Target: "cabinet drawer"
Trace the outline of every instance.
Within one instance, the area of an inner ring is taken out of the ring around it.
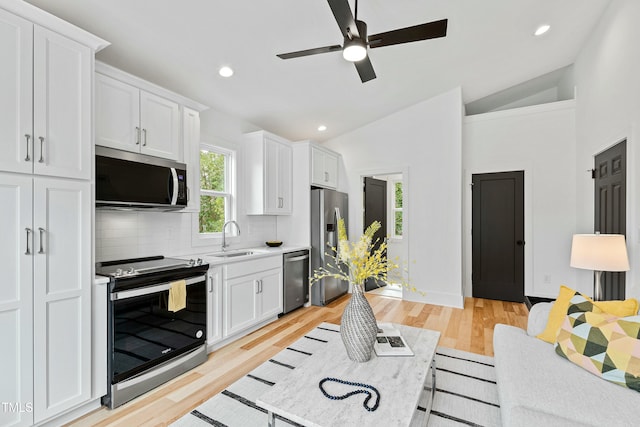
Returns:
[[[280,268],[282,265],[282,255],[275,255],[272,256],[246,261],[229,264],[225,266],[225,278],[229,279],[259,272],[275,268]]]

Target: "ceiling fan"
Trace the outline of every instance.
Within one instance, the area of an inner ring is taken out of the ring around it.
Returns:
[[[352,14],[348,0],[327,0],[344,38],[344,44],[328,46],[287,53],[276,55],[282,59],[288,59],[342,50],[345,59],[353,62],[363,83],[376,78],[375,72],[367,53],[367,48],[375,48],[424,40],[436,38],[446,37],[448,19],[440,20],[372,35],[367,36],[367,24],[363,21],[357,19],[358,0],[355,1],[355,18]]]

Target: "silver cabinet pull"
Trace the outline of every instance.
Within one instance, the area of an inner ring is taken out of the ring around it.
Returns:
[[[143,128],[142,131],[144,135],[144,139],[143,146],[146,146],[147,144],[147,129],[145,128]]]
[[[254,293],[259,294],[260,292],[260,281],[258,280],[254,280],[254,284],[256,289],[256,292]]]
[[[43,163],[44,162],[43,151],[43,145],[45,138],[41,136],[39,137],[40,143],[40,158],[38,161],[39,163]]]
[[[136,128],[136,145],[139,145],[140,143],[140,127],[136,127],[135,130]]]
[[[25,161],[29,162],[31,159],[29,153],[30,153],[29,146],[31,135],[27,134],[25,134],[26,142],[26,154]]]
[[[260,293],[264,292],[263,291],[263,281],[261,280],[259,280],[259,285]]]
[[[30,235],[32,231],[29,227],[25,228],[26,234],[26,248],[25,255],[31,255],[30,246]]]
[[[328,172],[324,172],[325,178],[325,182],[328,182],[329,180],[329,176]]]
[[[209,287],[208,291],[209,293],[213,293],[213,276],[209,276],[208,279],[209,283]]]
[[[40,246],[38,253],[39,254],[43,254],[45,253],[44,248],[44,237],[45,229],[41,227],[39,227],[38,230],[39,230]]]

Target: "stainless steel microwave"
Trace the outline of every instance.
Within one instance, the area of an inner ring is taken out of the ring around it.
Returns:
[[[184,208],[187,204],[187,172],[185,164],[166,159],[113,149],[99,146],[95,146],[96,208],[175,210]]]

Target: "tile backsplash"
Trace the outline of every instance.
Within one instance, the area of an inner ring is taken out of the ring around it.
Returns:
[[[192,221],[197,221],[197,214],[178,212],[157,212],[97,210],[95,223],[96,261],[103,261],[159,255],[170,256],[186,256],[220,250],[221,238],[212,239],[211,245],[194,244],[192,237]],[[238,218],[241,230],[240,236],[228,239],[232,247],[249,247],[263,245],[266,240],[273,240],[276,236],[276,224],[275,217],[265,216],[243,216]]]

